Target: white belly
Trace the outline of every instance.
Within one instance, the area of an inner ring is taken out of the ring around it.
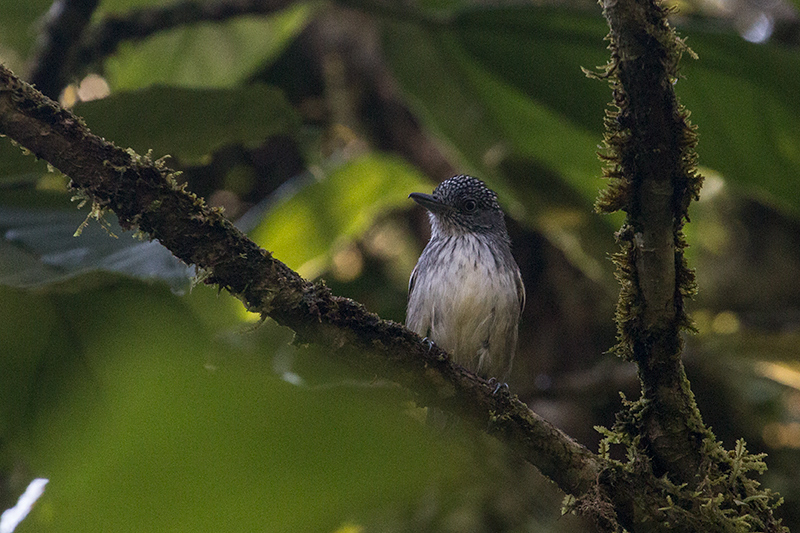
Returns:
[[[449,256],[459,258],[453,261],[438,261],[435,268],[418,269],[408,308],[420,310],[409,314],[407,326],[419,334],[431,338],[437,345],[451,354],[456,362],[488,377],[505,378],[515,349],[520,306],[517,269],[499,269],[488,247],[479,239],[469,239],[464,245],[469,253],[456,253]]]

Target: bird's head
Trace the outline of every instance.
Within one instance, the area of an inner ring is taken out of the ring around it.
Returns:
[[[433,235],[449,236],[470,233],[498,234],[507,239],[507,234],[503,213],[497,201],[497,195],[480,180],[466,175],[459,175],[441,182],[434,190],[432,194],[412,193],[408,196],[429,211]]]

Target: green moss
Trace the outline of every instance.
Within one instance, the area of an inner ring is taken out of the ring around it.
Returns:
[[[93,200],[81,189],[77,189],[71,200],[79,202],[77,206],[79,210],[91,201],[91,209],[84,220],[74,232],[73,236],[78,237],[82,234],[83,230],[88,226],[90,219],[96,220],[106,231],[109,236],[115,238],[119,237],[111,231],[111,224],[105,218],[105,214],[111,211],[110,209]]]
[[[688,120],[689,113],[680,105],[672,92],[672,84],[679,79],[678,64],[684,53],[697,57],[674,32],[666,21],[667,8],[656,5],[652,13],[634,8],[624,14],[628,24],[638,24],[633,31],[637,42],[624,49],[618,46],[613,30],[608,36],[611,59],[599,72],[587,72],[588,76],[608,81],[615,98],[606,112],[603,145],[599,156],[603,164],[603,176],[609,184],[598,196],[594,208],[600,213],[610,213],[622,210],[628,214],[627,222],[616,236],[622,250],[613,256],[622,289],[617,308],[618,344],[613,350],[622,357],[631,358],[634,344],[643,331],[641,317],[645,302],[640,292],[636,266],[637,252],[633,239],[643,223],[640,188],[652,177],[647,175],[649,161],[657,151],[668,150],[664,157],[675,168],[670,171],[670,183],[675,256],[675,328],[692,330],[692,324],[684,310],[683,299],[696,293],[694,271],[688,267],[683,252],[687,245],[682,231],[691,201],[698,198],[702,180],[696,169],[697,157],[695,150],[697,139],[695,128]],[[648,114],[641,110],[654,105],[664,106],[662,112],[669,122],[665,125],[647,124]],[[655,97],[643,87],[641,78],[654,85],[659,96]],[[657,138],[652,131],[663,132],[666,125],[667,136]],[[632,75],[641,77],[626,85]]]
[[[697,484],[674,483],[667,474],[656,479],[653,473],[649,456],[642,448],[638,429],[647,400],[629,402],[623,398],[623,408],[617,415],[617,420],[613,428],[595,427],[603,435],[599,447],[599,454],[607,459],[613,446],[625,446],[627,461],[607,460],[611,471],[601,476],[600,487],[596,494],[613,493],[613,488],[624,482],[636,489],[632,492],[639,497],[631,503],[637,521],[656,521],[653,530],[679,528],[690,531],[750,532],[754,531],[783,532],[788,531],[774,515],[774,511],[784,502],[777,494],[768,489],[764,489],[750,476],[766,472],[765,454],[752,454],[747,451],[744,440],[737,441],[734,450],[726,450],[709,429],[703,429],[706,435],[701,444],[704,460],[698,472],[702,475]],[[592,505],[598,505],[598,495],[590,494],[564,501],[564,511],[585,510]]]

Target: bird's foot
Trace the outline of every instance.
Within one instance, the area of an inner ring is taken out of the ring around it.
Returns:
[[[421,342],[427,345],[429,352],[435,345],[435,344],[433,340],[428,337],[424,337]]]
[[[495,388],[492,394],[495,395],[502,389],[505,389],[505,391],[509,391],[508,383],[504,382],[500,382],[494,377],[488,380],[489,385],[495,385]]]

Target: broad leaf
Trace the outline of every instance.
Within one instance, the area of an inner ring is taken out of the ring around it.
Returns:
[[[104,99],[76,105],[75,112],[84,118],[92,131],[122,147],[131,147],[142,155],[152,148],[157,157],[169,154],[184,162],[196,162],[220,147],[232,144],[255,146],[271,135],[281,134],[294,135],[299,126],[299,119],[279,90],[266,85],[250,85],[229,89],[191,89],[171,87],[153,87],[136,91],[118,93]]]
[[[86,272],[97,271],[115,272],[149,280],[156,279],[166,281],[177,291],[187,291],[193,270],[181,262],[156,241],[139,241],[134,238],[132,232],[124,232],[117,223],[115,215],[108,213],[102,221],[87,218],[87,210],[69,210],[15,208],[0,206],[0,284],[16,287],[39,287],[68,280]],[[74,235],[85,224],[79,236]]]
[[[331,531],[367,511],[417,499],[428,485],[453,469],[446,453],[430,439],[424,424],[406,415],[402,406],[407,394],[391,388],[342,386],[313,388],[287,384],[273,369],[272,360],[276,354],[292,350],[279,327],[261,328],[258,335],[239,331],[236,343],[220,343],[182,300],[162,288],[119,279],[103,286],[46,295],[0,288],[0,336],[3,340],[0,374],[0,451],[3,467],[26,465],[20,474],[49,479],[45,494],[17,531]],[[321,352],[315,356],[317,372],[328,374],[332,365]]]
[[[105,62],[105,73],[112,89],[133,89],[155,84],[165,84],[189,87],[231,87],[244,81],[278,55],[291,40],[306,24],[314,10],[309,4],[301,3],[269,17],[261,16],[240,17],[221,23],[203,23],[158,33],[144,41],[123,43],[118,52]]]

